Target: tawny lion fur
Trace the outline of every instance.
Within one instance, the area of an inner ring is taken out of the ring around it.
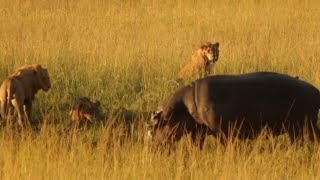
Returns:
[[[199,77],[203,76],[205,77],[207,76],[211,73],[211,69],[214,63],[218,61],[219,55],[219,42],[215,43],[207,42],[201,46],[192,56],[190,61],[182,68],[176,77],[176,82],[180,82],[189,77],[193,76],[198,73]]]
[[[73,121],[78,122],[83,120],[88,121],[93,121],[93,120],[100,112],[100,103],[99,101],[93,102],[88,98],[86,97],[82,97],[78,99],[77,100],[69,113]]]
[[[23,123],[29,122],[31,113],[32,103],[36,93],[41,89],[47,92],[51,88],[51,84],[49,75],[47,69],[43,68],[38,64],[32,64],[34,65],[25,66],[15,69],[14,73],[4,80],[0,88],[0,92],[1,112],[3,119],[7,119],[12,113],[13,107],[18,113],[18,121],[19,125],[23,126]]]

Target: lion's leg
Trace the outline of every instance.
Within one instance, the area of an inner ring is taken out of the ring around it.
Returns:
[[[2,100],[1,103],[1,115],[3,119],[6,119],[7,117],[7,113],[6,115],[7,110],[7,106],[6,108],[7,104],[6,102]]]
[[[11,103],[8,104],[7,101],[1,101],[1,117],[2,119],[7,121],[8,122],[10,121],[12,117],[11,117],[13,113],[13,107]]]
[[[204,77],[204,70],[198,70],[198,72],[197,76],[198,74],[197,79],[200,79]]]
[[[210,75],[211,74],[212,64],[208,62],[209,63],[206,63],[203,69],[204,69],[204,77],[206,77]]]
[[[203,72],[203,77],[207,77],[209,73],[209,71],[207,67],[208,66],[205,66]]]
[[[199,78],[203,78],[208,76],[209,74],[210,73],[208,68],[207,65],[202,65],[202,66],[198,68],[199,76]]]
[[[12,103],[15,109],[17,110],[18,114],[18,122],[20,126],[23,126],[24,112],[23,103],[24,102],[19,99],[19,98],[15,98],[17,99],[12,100]]]
[[[11,121],[13,114],[13,109],[14,109],[11,103],[10,103],[7,108],[7,112],[6,116],[7,120]]]
[[[208,65],[206,65],[205,68],[204,76],[206,77],[211,74],[211,68],[210,64]]]
[[[24,114],[26,118],[27,123],[26,121],[26,123],[30,126],[31,111],[32,107],[32,101],[30,100],[26,102],[25,105]]]

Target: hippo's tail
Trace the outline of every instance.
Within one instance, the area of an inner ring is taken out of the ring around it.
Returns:
[[[316,102],[317,104],[317,108],[320,109],[320,90],[318,93],[318,97]]]
[[[319,90],[318,101],[318,109],[320,109],[320,92]]]

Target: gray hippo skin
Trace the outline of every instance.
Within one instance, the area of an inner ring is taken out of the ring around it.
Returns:
[[[282,74],[270,72],[256,72],[247,74],[235,75],[216,75],[197,80],[182,88],[172,95],[168,100],[163,103],[153,115],[149,124],[148,135],[155,141],[161,144],[167,143],[171,140],[175,141],[180,139],[184,134],[190,133],[194,142],[198,136],[200,140],[200,147],[201,149],[206,135],[220,135],[227,137],[236,135],[240,138],[254,138],[265,128],[274,135],[279,135],[287,131],[292,141],[303,136],[303,128],[309,132],[308,139],[313,140],[319,137],[319,131],[316,126],[317,122],[317,116],[320,105],[320,95],[319,90],[310,84],[297,78]]]

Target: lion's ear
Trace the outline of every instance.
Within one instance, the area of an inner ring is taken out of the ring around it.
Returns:
[[[41,65],[37,64],[33,64],[35,65],[32,65],[32,69],[34,74],[35,74],[41,70],[42,69]]]
[[[38,64],[33,64],[32,67],[32,69],[36,69],[37,70],[42,69],[42,66]]]
[[[219,47],[219,42],[218,43],[217,41],[216,46]]]
[[[206,44],[203,44],[201,47],[202,51],[203,50],[207,48]]]
[[[207,49],[207,48],[212,46],[212,43],[210,42],[206,42],[202,44],[204,45],[201,46],[201,49]]]

